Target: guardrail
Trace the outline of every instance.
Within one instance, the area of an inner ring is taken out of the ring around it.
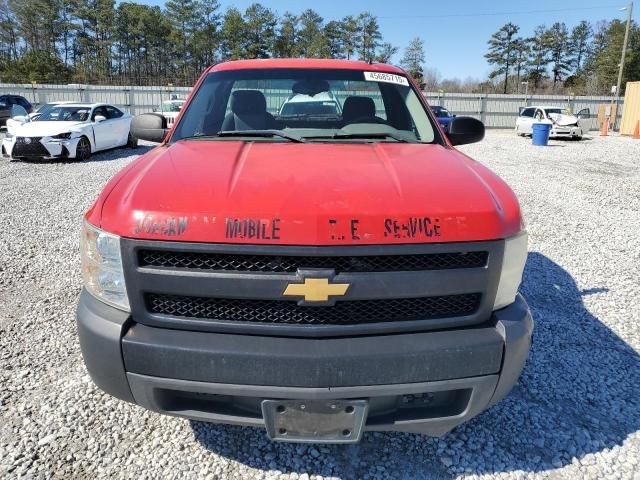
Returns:
[[[611,105],[615,98],[607,96],[526,95],[480,94],[458,93],[424,92],[430,104],[444,106],[457,115],[468,115],[480,119],[489,128],[513,128],[520,108],[526,106],[540,105],[566,107],[575,112],[588,107],[591,114],[590,129],[598,129],[597,116],[601,104]],[[36,105],[56,100],[61,101],[100,102],[110,103],[127,110],[134,115],[150,111],[163,101],[171,99],[174,95],[184,99],[190,91],[191,87],[157,86],[153,87],[133,86],[102,86],[78,84],[59,85],[31,84],[0,84],[0,94],[6,93],[22,95]],[[618,100],[617,125],[621,117],[622,97]]]

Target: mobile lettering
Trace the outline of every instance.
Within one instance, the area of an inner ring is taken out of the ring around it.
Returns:
[[[225,218],[225,237],[229,239],[234,239],[238,238],[242,239],[271,240],[280,240],[280,219],[276,218],[268,220],[258,219]]]

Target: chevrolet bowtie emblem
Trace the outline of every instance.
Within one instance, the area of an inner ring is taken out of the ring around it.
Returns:
[[[304,302],[328,302],[330,296],[344,296],[351,284],[343,283],[330,284],[328,278],[305,278],[304,283],[292,283],[288,284],[283,294],[285,296],[297,296],[304,297]]]

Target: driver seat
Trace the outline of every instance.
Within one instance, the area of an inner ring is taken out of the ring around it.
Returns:
[[[247,130],[256,130],[273,129],[275,125],[275,118],[266,110],[266,100],[262,92],[258,90],[237,90],[231,93],[230,106],[231,112],[225,116],[222,126],[222,131]]]

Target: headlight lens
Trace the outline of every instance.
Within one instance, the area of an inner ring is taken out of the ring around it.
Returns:
[[[52,136],[52,138],[59,139],[70,139],[72,134],[71,132],[66,132],[68,133],[63,133],[56,135]]]
[[[120,249],[120,237],[105,232],[84,221],[80,244],[81,248],[82,271],[85,288],[90,293],[100,300],[115,307],[126,311],[130,311],[128,296],[127,296]]]
[[[494,306],[494,311],[507,306],[514,302],[519,287],[521,283],[524,269],[527,258],[527,254],[528,236],[526,230],[519,234],[506,240],[502,268]]]

